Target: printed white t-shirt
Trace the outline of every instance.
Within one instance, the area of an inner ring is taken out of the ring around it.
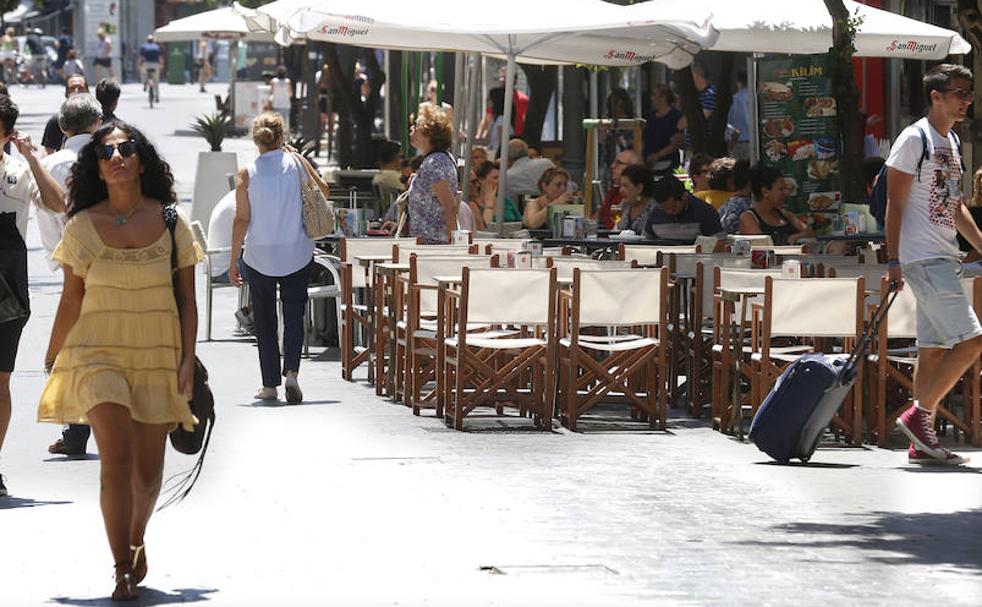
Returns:
[[[903,214],[898,254],[900,262],[906,264],[927,259],[940,258],[960,259],[955,218],[963,201],[961,185],[963,173],[960,154],[952,134],[946,138],[933,128],[925,117],[914,124],[905,128],[895,142],[886,163],[889,167],[914,176]],[[922,162],[919,179],[917,167],[923,153],[923,145],[920,133],[915,127],[920,127],[927,135],[927,147],[929,156]]]

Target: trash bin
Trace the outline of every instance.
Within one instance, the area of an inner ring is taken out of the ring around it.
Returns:
[[[182,43],[173,43],[167,45],[167,83],[173,85],[182,85],[187,83],[187,69],[188,49],[186,44]]]

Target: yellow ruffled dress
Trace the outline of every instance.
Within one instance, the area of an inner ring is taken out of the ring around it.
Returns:
[[[85,281],[85,291],[79,317],[67,336],[41,397],[38,420],[42,422],[87,424],[87,411],[101,403],[115,403],[128,407],[132,420],[152,424],[171,423],[192,431],[195,420],[187,401],[178,391],[177,370],[181,356],[181,333],[179,317],[172,286],[171,237],[168,229],[153,245],[136,249],[121,249],[105,246],[86,210],[69,219],[53,257]],[[184,217],[179,216],[175,232],[179,268],[195,265],[203,256]]]

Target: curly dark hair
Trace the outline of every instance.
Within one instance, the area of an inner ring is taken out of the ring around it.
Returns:
[[[101,126],[93,135],[91,141],[82,148],[68,180],[68,216],[70,217],[107,199],[108,193],[105,183],[100,176],[96,148],[116,129],[120,129],[136,143],[138,157],[144,170],[141,176],[141,193],[147,198],[156,200],[165,205],[176,202],[176,193],[174,189],[174,180],[170,166],[158,153],[155,148],[141,131],[128,124],[116,121]]]

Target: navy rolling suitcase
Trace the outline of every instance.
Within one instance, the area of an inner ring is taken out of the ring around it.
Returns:
[[[896,296],[896,288],[891,284],[889,298],[869,326],[852,353],[847,357],[840,355],[812,354],[804,355],[790,365],[781,375],[755,415],[749,434],[750,440],[762,451],[782,464],[796,458],[805,463],[811,458],[824,432],[855,382],[857,361],[866,354],[883,318]]]

